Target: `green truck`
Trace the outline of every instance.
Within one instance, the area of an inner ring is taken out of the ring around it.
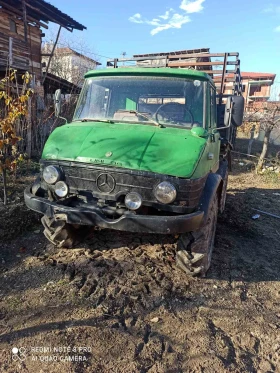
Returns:
[[[140,63],[147,60],[147,56],[108,61],[108,69],[90,71],[85,75],[85,79],[72,122],[55,129],[48,138],[42,154],[40,174],[34,183],[25,190],[25,202],[29,208],[43,214],[44,233],[48,240],[59,247],[73,247],[93,226],[125,231],[176,235],[178,239],[176,259],[178,266],[190,275],[205,275],[210,266],[218,213],[224,211],[230,156],[236,135],[236,128],[242,124],[244,105],[240,73],[238,53],[206,54],[192,55],[186,54],[168,57],[149,56],[149,61],[157,61],[157,68],[152,64],[143,68]],[[60,115],[60,91],[56,95],[56,115]],[[214,70],[213,65],[218,65],[210,60],[217,56],[223,69]],[[227,68],[231,63],[234,67],[231,73]],[[129,68],[124,64],[130,60]]]

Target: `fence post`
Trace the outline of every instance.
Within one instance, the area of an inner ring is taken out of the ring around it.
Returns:
[[[28,101],[28,106],[27,123],[27,135],[26,152],[29,158],[31,158],[32,152],[32,111],[31,98],[29,98]]]

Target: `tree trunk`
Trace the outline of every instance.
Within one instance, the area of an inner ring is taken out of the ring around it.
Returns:
[[[257,167],[257,171],[260,171],[263,167],[264,161],[267,153],[269,142],[270,137],[271,133],[271,131],[270,129],[265,131],[265,134],[264,138],[262,151],[259,159]]]
[[[4,167],[2,171],[3,183],[3,195],[4,197],[3,196],[4,205],[7,205],[7,185],[6,170]]]
[[[248,146],[247,153],[249,155],[251,155],[251,151],[252,145],[254,141],[255,131],[256,127],[257,126],[253,125],[251,130],[250,133],[250,138]],[[250,158],[249,156],[248,158]]]

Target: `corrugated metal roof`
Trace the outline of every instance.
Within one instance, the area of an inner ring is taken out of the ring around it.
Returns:
[[[39,21],[48,22],[53,22],[62,26],[70,30],[76,29],[81,31],[87,28],[66,14],[59,10],[59,9],[43,0],[25,0],[27,15]],[[23,6],[23,0],[9,0],[5,5],[6,1],[1,0],[0,3],[3,9],[7,9],[11,12],[11,8],[15,8],[15,10],[22,12]]]
[[[44,87],[46,91],[46,93],[54,93],[56,89],[61,89],[63,94],[76,94],[80,93],[81,89],[80,87],[62,78],[48,72],[44,81]]]

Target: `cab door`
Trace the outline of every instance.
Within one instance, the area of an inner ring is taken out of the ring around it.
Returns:
[[[219,132],[214,130],[217,128],[217,115],[216,92],[216,88],[212,84],[208,84],[207,95],[207,108],[206,123],[208,134],[208,139],[206,149],[207,155],[206,153],[207,158],[209,171],[216,172],[219,167],[220,143],[220,136]]]

